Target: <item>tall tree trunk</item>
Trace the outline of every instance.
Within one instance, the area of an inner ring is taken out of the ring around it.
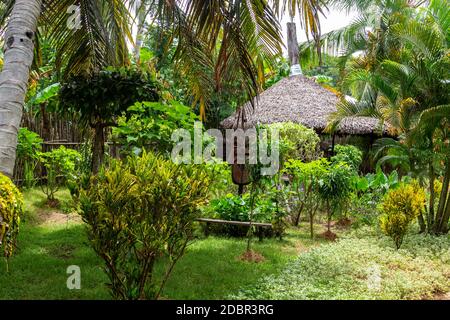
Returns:
[[[7,26],[5,35],[4,58],[4,64],[3,69],[0,75],[0,171],[8,176],[12,177],[15,163],[17,142],[17,136],[22,116],[24,103],[28,86],[30,68],[32,64],[34,52],[34,40],[37,27],[37,23],[41,9],[41,0],[16,0]]]
[[[426,230],[426,225],[425,220],[422,214],[419,214],[418,219],[418,223],[420,228],[419,233],[424,233]],[[426,205],[425,206],[426,208]]]
[[[435,191],[434,187],[436,176],[435,178],[435,174],[434,167],[432,161],[430,161],[429,168],[429,175],[430,185],[429,189],[430,195],[430,199],[427,218],[428,233],[431,233],[433,229],[435,219],[434,214],[435,213],[434,206],[436,197],[435,196]]]
[[[425,220],[422,213],[420,213],[418,217],[418,222],[420,229],[419,233],[425,233],[427,229]],[[423,180],[424,179],[419,178],[419,184],[422,189],[426,188],[425,187],[425,184]],[[427,212],[427,206],[425,202],[424,205],[424,212]]]
[[[329,200],[326,201],[327,213],[327,220],[328,218],[327,227],[328,232],[331,232],[331,219],[332,215],[331,214],[331,210],[329,202]]]
[[[296,29],[296,24],[292,22],[288,22],[287,25],[287,35],[288,49],[289,59],[291,71],[291,75],[295,75],[302,74],[302,73],[299,60],[299,49],[297,36]]]
[[[449,232],[449,228],[450,212],[450,193],[447,200],[447,202],[446,207],[443,218],[441,221],[440,230],[441,233],[445,234]]]
[[[446,169],[441,193],[439,201],[438,209],[436,215],[434,232],[439,234],[444,232],[443,231],[443,227],[445,223],[446,209],[447,208],[448,210],[447,202],[449,195],[450,174],[450,159],[447,159],[446,164]],[[448,218],[447,221],[448,223]]]
[[[145,21],[147,14],[147,8],[145,2],[145,0],[137,0],[136,3],[136,7],[137,27],[137,31],[135,43],[134,54],[135,61],[137,65],[140,65],[140,52],[143,42],[145,27]]]
[[[93,141],[92,164],[92,172],[93,174],[97,174],[103,161],[104,157],[104,147],[105,141],[104,128],[103,124],[99,123],[97,123],[94,128],[95,132],[94,141]]]

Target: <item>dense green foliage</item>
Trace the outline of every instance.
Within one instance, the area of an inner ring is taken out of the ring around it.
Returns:
[[[328,219],[328,231],[330,231],[330,225],[332,217],[338,212],[342,212],[348,204],[353,189],[352,182],[352,168],[345,163],[334,163],[330,165],[321,177],[319,181],[318,193],[324,204]]]
[[[327,171],[330,164],[325,158],[306,163],[300,160],[292,160],[288,161],[283,172],[290,175],[292,178],[292,182],[290,190],[294,196],[292,200],[293,202],[292,218],[291,218],[293,225],[298,226],[302,213],[305,212],[308,214],[310,223],[310,234],[312,239],[314,235],[313,225],[315,216],[321,204],[321,199],[319,193],[320,182]]]
[[[60,90],[59,96],[60,102],[60,108],[70,112],[79,114],[81,121],[95,130],[92,148],[93,152],[92,159],[92,170],[95,174],[99,169],[103,161],[105,151],[104,146],[106,141],[105,134],[105,128],[117,126],[116,118],[120,116],[127,111],[128,107],[139,101],[158,101],[159,99],[157,84],[147,73],[131,68],[123,68],[115,69],[111,68],[88,77],[82,76],[72,77],[63,84]]]
[[[430,195],[425,216],[419,215],[421,231],[436,234],[445,234],[449,232],[450,211],[449,198],[450,168],[450,154],[448,146],[450,117],[449,55],[450,35],[450,8],[447,0],[432,0],[424,6],[404,0],[373,0],[371,5],[360,8],[361,16],[348,27],[327,35],[326,39],[338,47],[343,45],[347,48],[342,63],[343,74],[341,91],[346,94],[351,94],[357,100],[342,99],[330,125],[331,129],[343,119],[350,116],[369,116],[380,120],[380,130],[382,124],[386,124],[384,131],[399,139],[384,137],[376,142],[376,156],[379,166],[389,165],[398,168],[400,172],[419,180],[420,184],[429,190]],[[444,184],[437,206],[435,202],[437,196],[433,191],[434,180],[442,180]],[[352,56],[356,51],[363,51],[362,55]],[[366,35],[367,28],[373,30]]]
[[[332,162],[337,163],[342,162],[347,164],[357,172],[359,171],[359,168],[362,162],[362,153],[357,147],[350,145],[336,145],[335,148],[335,154],[331,159]]]
[[[190,108],[175,101],[169,101],[168,103],[150,102],[139,102],[131,106],[127,110],[127,116],[121,117],[118,121],[118,126],[112,130],[117,142],[124,146],[124,152],[140,153],[143,149],[152,150],[158,152],[170,153],[173,147],[173,142],[171,138],[173,132],[178,129],[185,129],[192,132],[194,128],[194,122],[200,120],[198,116],[193,113]]]
[[[388,175],[379,170],[376,174],[370,173],[364,176],[353,176],[353,184],[354,192],[351,196],[349,210],[350,215],[355,219],[355,228],[362,224],[374,226],[378,224],[379,217],[378,206],[387,192],[398,187],[402,181],[407,183],[411,178],[405,175],[400,181],[397,171],[393,171]]]
[[[96,75],[91,77],[73,77],[63,84],[60,91],[61,108],[69,108],[78,113],[85,119],[87,124],[93,125],[96,121],[109,122],[115,116],[121,115],[122,112],[137,101],[157,101],[159,98],[157,84],[152,80],[150,75],[131,68],[125,68],[115,69],[111,68],[100,72]]]
[[[34,173],[37,163],[38,157],[38,153],[42,150],[42,146],[43,140],[39,135],[31,131],[26,128],[20,128],[18,134],[17,157],[22,161],[24,170],[23,177],[24,180],[22,184],[25,188],[32,188],[35,184],[35,177]]]
[[[38,134],[31,131],[26,128],[20,128],[18,135],[17,156],[23,159],[31,160],[36,158],[39,151],[41,151],[42,147],[43,140]]]
[[[277,123],[268,125],[268,128],[272,129],[276,129],[279,131],[280,139],[280,153],[282,160],[297,159],[307,162],[315,160],[321,156],[320,146],[320,139],[314,130],[308,128],[300,124],[287,122],[285,123]]]

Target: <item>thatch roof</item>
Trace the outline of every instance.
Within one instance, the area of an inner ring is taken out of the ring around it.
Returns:
[[[255,110],[253,111],[250,102],[240,108],[244,108],[245,128],[253,127],[258,124],[266,124],[284,122],[289,122],[300,123],[321,133],[326,128],[330,114],[337,110],[336,106],[339,100],[335,94],[324,88],[313,80],[301,75],[288,77],[283,79],[262,93],[258,98],[254,100]],[[351,117],[343,120],[339,126],[337,132],[338,134],[363,135],[374,133],[379,134],[380,130],[379,120],[367,117]],[[241,127],[241,119],[237,120],[239,112],[235,112],[232,116],[224,120],[220,125],[224,128],[235,128],[237,124]]]

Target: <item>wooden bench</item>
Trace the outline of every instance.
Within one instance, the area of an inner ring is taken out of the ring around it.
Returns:
[[[261,242],[263,237],[262,228],[273,228],[272,224],[268,223],[253,222],[239,221],[232,221],[216,219],[203,218],[199,218],[195,220],[202,223],[206,223],[205,233],[205,237],[209,235],[209,225],[212,224],[224,224],[242,226],[255,226],[257,229],[257,234]]]

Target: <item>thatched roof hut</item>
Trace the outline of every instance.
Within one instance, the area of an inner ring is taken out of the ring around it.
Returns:
[[[300,123],[321,133],[326,127],[328,123],[330,114],[336,111],[339,98],[332,92],[324,88],[313,80],[301,75],[297,75],[282,79],[277,83],[262,93],[258,98],[254,100],[255,110],[253,110],[251,104],[248,103],[242,107],[246,111],[243,113],[244,123],[244,128],[249,128],[259,124],[266,124],[284,122],[289,122]],[[336,133],[342,135],[378,135],[381,133],[379,121],[377,119],[366,117],[350,117],[343,120],[338,127]],[[221,126],[226,129],[231,128],[242,127],[242,116],[239,118],[239,112],[235,112],[232,116],[222,121]]]

